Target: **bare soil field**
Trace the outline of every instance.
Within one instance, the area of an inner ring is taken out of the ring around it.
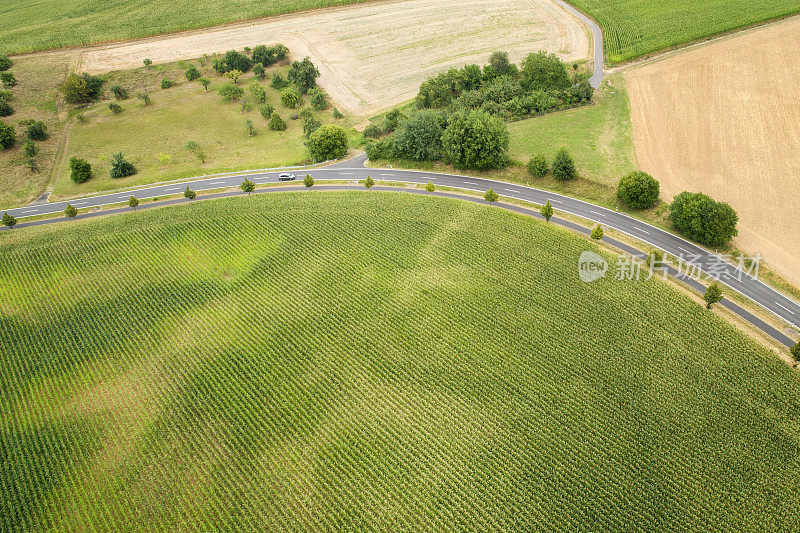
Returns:
[[[366,4],[277,17],[261,21],[87,49],[82,52],[79,68],[92,74],[141,66],[143,58],[148,58],[157,64],[261,44],[283,43],[289,47],[295,57],[310,56],[322,73],[320,83],[340,107],[354,113],[365,115],[412,98],[425,78],[451,67],[459,67],[472,62],[483,64],[494,50],[507,50],[513,61],[518,61],[530,52],[545,50],[557,53],[563,59],[572,61],[590,58],[591,46],[586,26],[551,0],[407,0],[409,1]]]
[[[734,244],[750,253],[760,252],[772,267],[794,284],[800,285],[800,225],[796,214],[800,199],[800,119],[800,64],[792,60],[800,51],[800,17],[698,47],[630,70],[626,76],[631,103],[634,139],[639,167],[661,180],[663,198],[668,201],[683,190],[700,191],[731,204],[740,215],[739,235]]]

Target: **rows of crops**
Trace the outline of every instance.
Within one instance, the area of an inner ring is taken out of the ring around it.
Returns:
[[[623,62],[683,44],[764,21],[789,15],[800,11],[800,0],[675,0],[666,2],[662,0],[567,0],[596,20],[604,32],[604,45],[607,61],[612,64]]]
[[[791,370],[698,305],[659,282],[578,281],[576,257],[592,245],[579,236],[502,210],[443,199],[359,191],[290,193],[215,201],[0,234],[0,528],[79,530],[368,530],[789,530],[800,526],[796,497],[800,403],[797,377]]]

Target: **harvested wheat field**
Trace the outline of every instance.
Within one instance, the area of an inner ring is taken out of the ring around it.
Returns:
[[[661,180],[663,199],[669,200],[683,190],[700,191],[731,204],[740,215],[738,246],[750,253],[760,252],[768,263],[796,285],[800,285],[800,225],[796,213],[800,200],[800,120],[800,64],[792,60],[800,51],[800,17],[692,49],[630,71],[627,77],[632,113],[634,139],[639,167]]]
[[[91,74],[140,66],[145,57],[157,64],[259,44],[283,43],[289,47],[295,57],[310,56],[322,73],[320,83],[341,107],[358,114],[367,114],[413,97],[423,79],[450,67],[459,67],[472,62],[484,63],[493,50],[507,50],[512,60],[518,61],[530,52],[545,50],[558,53],[564,60],[588,59],[591,47],[585,25],[550,0],[411,0],[399,2],[376,3],[277,17],[261,21],[89,49],[82,53],[81,68]]]

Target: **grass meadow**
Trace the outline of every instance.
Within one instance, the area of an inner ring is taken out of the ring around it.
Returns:
[[[188,5],[174,2],[142,2],[134,0],[116,0],[105,2],[89,0],[70,1],[64,0],[45,0],[41,2],[28,2],[24,0],[8,0],[0,4],[0,19],[3,23],[0,33],[0,53],[16,53],[125,40],[272,16],[306,10],[357,3],[366,0],[273,0],[266,2],[251,0],[225,0],[221,1],[201,0]]]
[[[570,0],[568,1],[596,20],[603,30],[606,59],[612,64],[627,61],[673,47],[760,22],[789,15],[800,11],[800,0],[675,0],[668,2],[657,0]]]
[[[71,530],[142,528],[152,530],[580,530],[591,524],[596,530],[794,530],[800,523],[797,504],[800,399],[797,373],[711,312],[661,281],[580,283],[576,270],[579,253],[598,246],[565,230],[495,208],[446,199],[372,191],[322,192],[313,190],[228,199],[0,233],[0,529]]]

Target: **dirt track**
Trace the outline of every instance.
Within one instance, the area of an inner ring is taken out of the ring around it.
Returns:
[[[638,165],[661,181],[663,199],[669,200],[683,190],[700,191],[731,204],[740,215],[738,245],[750,253],[760,252],[770,265],[795,284],[800,286],[800,224],[797,217],[797,207],[800,203],[800,118],[800,64],[792,60],[800,51],[800,17],[696,48],[631,70],[627,76]]]
[[[309,55],[322,72],[320,83],[341,107],[355,113],[364,115],[414,97],[422,79],[453,66],[458,67],[471,62],[485,63],[494,50],[507,50],[512,60],[517,61],[530,52],[544,50],[555,52],[567,60],[588,59],[591,47],[586,26],[550,0],[407,0],[400,2],[366,4],[278,17],[262,21],[88,49],[81,53],[80,69],[89,72],[98,73],[141,66],[144,57],[160,63],[192,58],[236,48],[281,42],[288,46],[296,58]]]

